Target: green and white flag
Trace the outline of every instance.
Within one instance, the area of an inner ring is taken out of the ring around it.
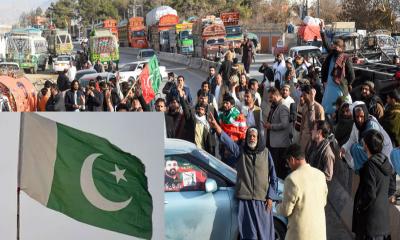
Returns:
[[[144,164],[135,156],[123,151],[105,139],[95,135],[72,128],[31,113],[21,113],[21,128],[19,178],[19,188],[46,207],[53,209],[77,220],[91,225],[137,237],[148,239],[152,238],[152,198],[148,190],[148,186]]]

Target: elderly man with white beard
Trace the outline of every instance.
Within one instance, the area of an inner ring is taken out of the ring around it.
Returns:
[[[209,117],[210,126],[214,128],[222,144],[230,151],[231,158],[235,160],[237,172],[236,193],[236,197],[239,201],[238,212],[238,224],[241,239],[247,239],[270,240],[275,239],[272,210],[272,199],[276,199],[276,192],[278,183],[272,158],[262,139],[262,136],[255,126],[247,129],[245,141],[243,145],[239,145],[232,140],[222,129],[211,114]]]

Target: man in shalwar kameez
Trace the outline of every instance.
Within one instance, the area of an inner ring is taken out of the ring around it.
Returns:
[[[274,232],[274,228],[272,210],[272,199],[276,199],[276,193],[278,181],[276,175],[272,158],[261,137],[260,131],[255,127],[251,127],[247,129],[245,140],[243,145],[239,145],[232,140],[221,128],[212,116],[209,117],[210,124],[216,131],[222,144],[229,150],[232,158],[236,160],[237,177],[236,188],[236,196],[239,202],[238,211],[238,224],[241,239],[271,240],[275,239]]]

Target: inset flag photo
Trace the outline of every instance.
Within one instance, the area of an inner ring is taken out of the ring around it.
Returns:
[[[49,114],[21,113],[20,118],[18,152],[18,164],[16,176],[19,193],[16,206],[17,212],[16,231],[21,239],[158,239],[164,239],[164,206],[163,183],[164,135],[163,131],[164,121],[162,115],[156,113],[142,114],[129,113],[123,114],[90,113],[84,114],[57,113]]]

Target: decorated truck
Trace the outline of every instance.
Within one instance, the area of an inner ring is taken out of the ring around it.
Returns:
[[[129,19],[128,24],[128,32],[129,46],[135,48],[139,48],[144,49],[149,47],[148,41],[147,40],[146,31],[144,23],[144,18],[142,17],[133,17]]]
[[[226,12],[220,14],[220,17],[224,24],[226,31],[226,40],[228,45],[233,45],[235,52],[239,53],[240,51],[241,44],[243,40],[243,33],[242,28],[239,24],[240,15],[239,12]]]
[[[48,43],[48,48],[49,54],[50,54],[54,57],[58,56],[59,55],[69,55],[71,54],[73,50],[73,46],[72,42],[71,37],[67,30],[55,29],[53,29],[48,32],[45,36]]]
[[[90,61],[94,64],[98,59],[103,64],[107,64],[111,61],[118,65],[119,61],[119,47],[117,39],[115,35],[113,35],[109,29],[94,29],[90,34],[89,47],[89,51]]]
[[[171,50],[170,37],[170,30],[174,28],[177,23],[178,25],[179,19],[176,10],[175,10],[168,6],[160,6],[150,11],[146,16],[146,23],[148,31],[148,36],[151,47],[156,51],[163,51],[168,52]]]
[[[211,60],[215,60],[219,47],[224,53],[228,48],[226,41],[226,32],[225,27],[221,19],[214,16],[206,16],[206,17],[199,19],[194,23],[193,28],[193,35],[195,52],[195,56],[200,57]]]
[[[183,22],[184,23],[176,24],[175,28],[171,29],[170,32],[170,38],[169,36],[170,42],[171,52],[176,52],[180,54],[188,55],[192,55],[194,51],[193,42],[193,38],[192,29],[193,23]],[[175,41],[172,39],[176,39]]]
[[[46,68],[48,56],[47,45],[46,39],[41,36],[41,31],[36,29],[16,29],[11,32],[8,36],[6,40],[6,61],[11,62],[15,62],[19,64],[20,68],[32,73],[36,73],[38,69],[45,70]]]
[[[116,37],[117,41],[119,37],[118,34],[118,27],[117,20],[116,20],[112,18],[109,18],[102,21],[95,25],[94,26],[95,29],[106,29],[110,30],[110,32]]]

